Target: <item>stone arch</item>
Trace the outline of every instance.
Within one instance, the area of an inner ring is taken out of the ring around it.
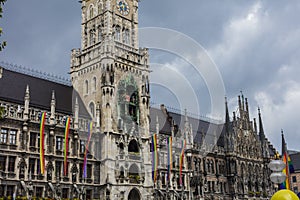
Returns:
[[[139,171],[139,167],[134,163],[129,167],[128,174],[130,182],[130,183],[134,183],[135,184],[139,183],[140,179]]]
[[[128,196],[128,200],[141,200],[141,195],[138,189],[137,188],[133,188],[129,193]]]

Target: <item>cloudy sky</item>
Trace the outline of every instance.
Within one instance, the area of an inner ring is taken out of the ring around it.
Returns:
[[[228,98],[231,112],[237,110],[237,97],[242,90],[244,95],[249,99],[251,118],[257,117],[257,107],[261,107],[265,132],[268,138],[278,148],[282,147],[280,133],[283,128],[288,144],[288,148],[300,150],[300,105],[300,23],[300,0],[267,0],[263,1],[255,0],[191,0],[187,1],[177,0],[142,0],[140,4],[139,17],[140,27],[158,27],[171,29],[187,36],[202,47],[220,72],[226,90],[225,94]],[[80,4],[75,0],[53,0],[49,1],[31,0],[22,1],[18,0],[9,0],[4,6],[4,17],[0,22],[4,32],[1,39],[7,40],[8,44],[4,51],[0,53],[0,61],[3,61],[67,77],[68,75],[71,49],[80,47],[80,31],[81,13]],[[180,57],[171,54],[165,51],[151,50],[151,60],[154,71],[153,80],[163,78],[162,73],[155,73],[155,70],[163,70],[171,69],[188,81],[201,104],[200,109],[200,115],[209,115],[209,110],[205,109],[209,103],[210,91],[206,85],[205,77],[193,79],[190,63]],[[181,100],[180,96],[184,94],[184,89],[167,92],[157,85],[153,84],[152,91],[152,100],[157,103],[162,103],[164,98],[178,99],[172,103],[163,102],[172,107],[192,109],[193,105],[177,105]],[[170,80],[170,85],[175,84]]]

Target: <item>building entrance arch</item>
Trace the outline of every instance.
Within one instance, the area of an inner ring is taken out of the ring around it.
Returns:
[[[133,189],[129,192],[128,199],[129,200],[141,200],[140,191],[139,193],[138,189],[135,188]]]

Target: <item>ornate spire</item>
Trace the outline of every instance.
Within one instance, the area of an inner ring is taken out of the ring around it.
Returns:
[[[101,103],[97,102],[96,109],[96,124],[97,132],[101,131],[100,130],[100,119],[101,121],[100,116],[100,104]]]
[[[225,121],[226,133],[230,132],[229,131],[230,119],[228,107],[227,97],[225,97],[225,110],[226,108],[225,113],[226,111]]]
[[[30,96],[29,85],[26,86],[24,101],[24,115],[23,117],[25,121],[29,119],[28,116],[29,118],[29,108]]]
[[[156,117],[156,134],[159,134],[159,122],[157,114]]]
[[[257,127],[256,118],[253,118],[254,126],[254,132],[257,133]]]
[[[53,89],[52,93],[51,106],[50,124],[54,125],[52,124],[55,124],[55,113],[56,101],[55,96],[55,92]]]
[[[78,98],[77,95],[75,99],[74,112],[74,129],[76,130],[78,129],[79,121],[79,109]]]
[[[261,141],[263,142],[265,140],[265,136],[263,126],[261,115],[260,108],[258,108],[259,122],[259,136]]]

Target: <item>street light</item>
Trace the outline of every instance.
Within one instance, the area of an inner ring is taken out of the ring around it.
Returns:
[[[272,160],[269,164],[268,166],[273,172],[270,176],[271,181],[274,183],[279,184],[285,181],[286,177],[286,176],[282,171],[285,167],[286,166],[284,162],[281,160]]]

